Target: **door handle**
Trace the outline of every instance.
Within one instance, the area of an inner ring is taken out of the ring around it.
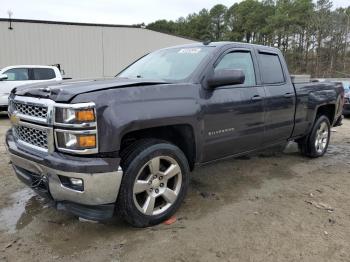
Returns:
[[[261,101],[262,99],[263,98],[259,95],[256,95],[252,97],[251,100],[254,101]]]
[[[294,93],[285,93],[284,96],[285,98],[289,98],[294,96]]]

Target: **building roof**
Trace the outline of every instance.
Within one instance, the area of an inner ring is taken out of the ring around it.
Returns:
[[[138,28],[145,29],[156,32],[168,35],[182,38],[193,41],[200,42],[200,40],[188,37],[175,34],[149,29],[140,25],[129,25],[113,24],[93,23],[70,22],[56,21],[41,20],[25,19],[11,19],[12,24],[13,23],[27,23],[48,24],[65,25],[86,26],[109,27],[126,28]],[[0,18],[0,22],[10,22],[10,18]]]
[[[17,23],[30,23],[49,24],[68,25],[87,26],[91,26],[110,27],[119,27],[136,28],[140,28],[140,25],[129,25],[111,24],[91,23],[70,22],[54,21],[43,20],[23,19],[11,19],[12,22]],[[0,22],[8,22],[11,20],[8,18],[0,18]]]

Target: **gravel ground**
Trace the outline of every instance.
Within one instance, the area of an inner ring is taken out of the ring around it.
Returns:
[[[350,164],[350,120],[344,120],[344,126],[333,129],[331,143],[328,152],[324,157],[317,159],[304,158],[297,152],[295,144],[290,144],[284,153],[270,152],[224,161],[197,169],[192,175],[190,190],[184,204],[176,214],[177,222],[171,225],[160,225],[145,229],[134,229],[118,219],[104,224],[81,222],[71,215],[56,211],[45,200],[38,197],[18,181],[8,164],[9,160],[2,142],[0,144],[0,261],[247,261],[350,261],[350,172],[349,168]],[[0,141],[4,141],[4,135],[9,126],[9,122],[5,114],[0,119]]]

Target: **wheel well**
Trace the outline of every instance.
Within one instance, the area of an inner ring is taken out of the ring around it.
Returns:
[[[152,138],[165,140],[179,147],[184,153],[188,161],[191,170],[193,170],[195,162],[196,152],[195,141],[194,137],[193,128],[189,125],[174,125],[170,126],[166,126],[151,128],[144,129],[130,132],[126,134],[122,137],[120,151],[121,152],[129,146],[134,143],[138,140],[145,138]]]
[[[331,104],[327,105],[320,106],[317,110],[317,117],[321,115],[322,115],[326,116],[329,120],[331,125],[333,124],[335,115],[335,105]]]

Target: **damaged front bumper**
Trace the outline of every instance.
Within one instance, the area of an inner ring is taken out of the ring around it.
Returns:
[[[6,134],[6,143],[10,157],[11,163],[18,178],[23,182],[34,189],[39,194],[55,201],[56,207],[59,209],[68,211],[76,215],[87,219],[96,220],[104,220],[112,217],[114,213],[117,198],[123,174],[123,172],[119,165],[119,159],[115,159],[77,157],[58,153],[48,156],[37,156],[18,148],[13,138],[11,131]],[[83,188],[79,190],[69,186],[64,181],[71,178],[77,179],[83,181]]]

